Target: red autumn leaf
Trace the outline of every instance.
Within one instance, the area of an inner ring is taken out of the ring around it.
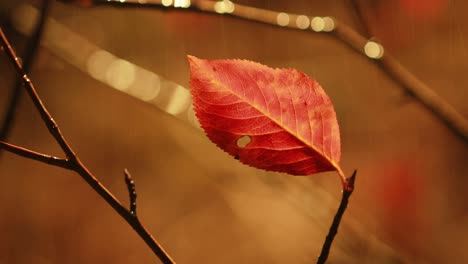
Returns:
[[[307,175],[320,172],[335,170],[344,177],[338,165],[341,153],[339,129],[334,108],[329,98],[318,83],[301,72],[293,69],[273,69],[255,62],[244,60],[204,60],[188,55],[191,71],[190,83],[195,112],[208,137],[219,147],[245,164],[258,168],[273,171],[284,172],[294,175]],[[246,146],[240,145],[239,141],[247,137],[251,140]]]

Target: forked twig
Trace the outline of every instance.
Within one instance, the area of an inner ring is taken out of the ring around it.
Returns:
[[[66,155],[66,159],[62,159],[36,152],[1,141],[0,142],[0,148],[15,154],[45,163],[51,165],[69,169],[76,172],[123,218],[127,221],[138,234],[159,258],[163,263],[168,264],[175,263],[169,255],[140,222],[135,213],[123,206],[110,191],[109,192],[78,158],[64,137],[58,126],[40,99],[32,82],[25,72],[16,54],[0,26],[0,37],[2,46],[17,74],[21,79],[23,85],[33,102],[41,117],[49,131]]]
[[[0,141],[0,149],[10,152],[23,157],[35,160],[54,166],[61,167],[66,169],[70,169],[68,160],[49,155],[37,152],[12,144],[6,142]]]

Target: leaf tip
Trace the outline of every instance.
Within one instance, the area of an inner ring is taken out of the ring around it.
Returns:
[[[188,58],[189,63],[191,66],[195,64],[197,64],[202,60],[192,55],[187,55],[187,60]]]

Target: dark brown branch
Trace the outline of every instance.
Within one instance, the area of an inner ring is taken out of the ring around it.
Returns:
[[[386,50],[381,58],[371,58],[374,62],[375,60],[385,73],[393,79],[444,123],[458,136],[466,143],[468,143],[468,121],[452,106],[439,96],[423,82],[416,77],[402,65]],[[85,6],[110,6],[127,8],[131,7],[136,8],[148,8],[170,10],[186,10],[216,14],[221,14],[215,10],[215,6],[218,1],[199,1],[193,2],[188,8],[175,8],[172,6],[167,7],[163,6],[160,0],[149,0],[145,3],[141,3],[136,0],[128,0],[123,2],[116,0],[60,0],[66,2],[73,2]],[[302,29],[295,23],[300,16],[296,14],[287,14],[289,21],[286,25],[280,26],[277,19],[280,12],[279,12],[237,4],[234,4],[235,8],[232,12],[220,12],[225,15],[247,20],[285,28],[300,30],[307,30],[311,31],[309,27]],[[328,18],[333,20],[334,26],[331,30],[323,30],[314,32],[330,33],[362,55],[369,57],[364,51],[364,47],[369,39],[363,36],[350,27],[336,19]]]
[[[317,264],[321,264],[325,263],[328,257],[331,246],[336,235],[343,215],[347,207],[350,197],[353,192],[354,188],[354,184],[357,171],[355,170],[352,175],[352,176],[347,179],[347,185],[343,186],[342,195],[341,201],[338,209],[335,215],[331,226],[327,235],[320,254],[317,261]]]
[[[23,157],[35,160],[51,165],[64,168],[66,169],[70,169],[69,165],[68,160],[41,153],[37,152],[12,144],[6,142],[0,141],[0,149],[16,154]]]
[[[133,214],[122,205],[98,180],[85,166],[78,158],[70,146],[65,139],[58,126],[44,105],[37,93],[33,84],[24,71],[20,62],[3,31],[0,26],[0,35],[1,45],[7,55],[17,74],[23,80],[23,85],[41,116],[49,131],[65,153],[67,157],[66,162],[67,168],[76,172],[131,226],[159,258],[163,263],[168,264],[175,263],[168,254]],[[62,163],[50,163],[50,159],[43,158],[40,153],[26,150],[10,144],[2,143],[0,147],[10,150],[13,153],[24,156],[34,157],[34,159],[51,165],[59,166]]]
[[[41,5],[39,19],[37,23],[33,34],[27,45],[26,51],[23,57],[23,67],[25,72],[29,73],[39,46],[48,12],[49,6],[49,0],[43,0]],[[18,80],[14,85],[12,90],[13,92],[9,100],[4,119],[1,125],[0,130],[0,141],[4,141],[7,139],[15,120],[15,116],[17,108],[21,98],[22,92],[21,85],[22,87],[21,81]],[[1,149],[0,152],[1,155]]]
[[[175,262],[163,248],[156,240],[146,229],[134,215],[113,196],[113,194],[108,191],[81,162],[80,160],[76,159],[72,166],[72,170],[76,171],[107,203],[123,218],[127,221],[138,234],[154,252],[164,264],[171,264]]]
[[[129,195],[129,210],[131,214],[135,217],[137,217],[137,216],[136,205],[137,207],[136,201],[137,195],[135,185],[133,178],[127,169],[124,169],[125,182],[127,186]]]

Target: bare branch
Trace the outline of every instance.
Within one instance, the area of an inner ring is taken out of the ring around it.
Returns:
[[[70,159],[75,159],[76,155],[75,154],[70,147],[66,142],[58,126],[44,105],[37,93],[35,88],[33,84],[25,72],[21,64],[19,59],[16,54],[1,28],[0,29],[1,46],[3,46],[5,52],[9,58],[9,60],[16,72],[16,73],[21,80],[24,87],[28,93],[33,102],[33,103],[40,114],[42,119],[46,125],[49,131],[65,153]]]
[[[130,202],[129,210],[131,214],[135,217],[137,217],[136,206],[137,206],[136,201],[137,195],[135,185],[133,178],[129,172],[128,169],[124,169],[124,171],[125,181],[128,189],[129,197],[129,204]]]
[[[169,255],[133,214],[124,207],[99,181],[85,166],[78,158],[68,143],[65,139],[58,126],[40,99],[32,82],[24,71],[20,62],[3,31],[0,26],[0,43],[9,58],[9,60],[15,69],[17,74],[22,80],[24,86],[41,116],[49,131],[55,139],[67,156],[66,163],[67,168],[76,172],[131,226],[159,258],[164,263],[170,264],[175,262]],[[50,160],[40,155],[49,156],[38,153],[16,146],[2,142],[1,146],[5,149],[17,154],[47,163]]]
[[[140,222],[138,218],[136,217],[119,202],[95,177],[81,162],[80,160],[76,159],[72,167],[72,170],[76,171],[107,203],[123,218],[127,221],[138,234],[146,243],[159,258],[164,264],[171,264],[175,262],[163,248],[156,240],[146,229]]]
[[[68,160],[49,155],[37,152],[12,144],[6,142],[0,141],[0,149],[16,154],[20,156],[38,161],[51,165],[64,168],[67,169],[71,169]]]

